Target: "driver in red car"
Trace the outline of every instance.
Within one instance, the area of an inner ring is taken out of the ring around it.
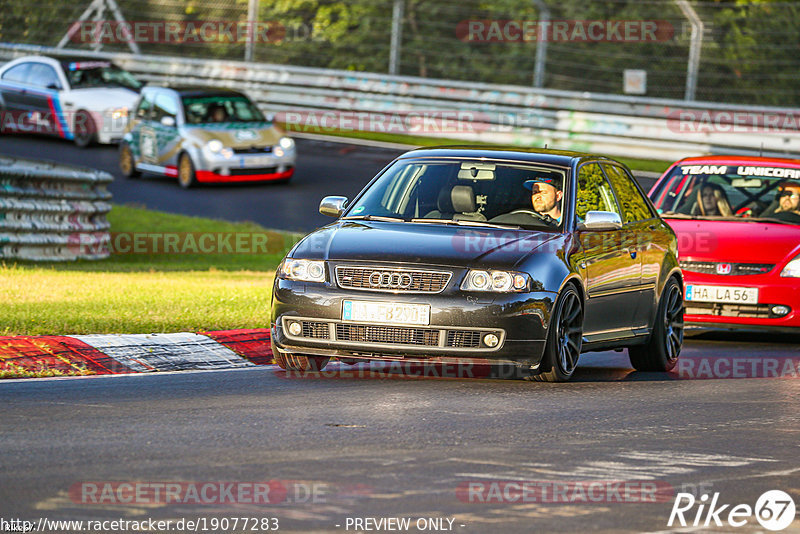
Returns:
[[[775,213],[787,212],[800,215],[800,183],[792,182],[784,182],[779,187],[777,198],[779,204],[775,211]]]
[[[533,209],[540,214],[549,216],[557,222],[560,222],[561,216],[561,211],[560,207],[563,194],[560,181],[556,178],[552,177],[541,177],[530,180],[524,181],[523,186],[531,191],[531,201]]]

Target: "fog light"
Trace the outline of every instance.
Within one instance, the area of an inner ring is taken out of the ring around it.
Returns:
[[[300,335],[302,330],[301,324],[298,322],[293,321],[289,323],[288,330],[291,335],[296,336]]]
[[[483,341],[486,346],[491,347],[495,347],[499,343],[499,339],[498,338],[495,334],[488,334],[484,336]]]
[[[791,310],[791,308],[787,306],[783,305],[774,305],[771,309],[772,314],[776,315],[777,316],[784,316],[788,314]]]

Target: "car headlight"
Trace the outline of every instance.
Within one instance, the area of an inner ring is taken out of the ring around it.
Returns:
[[[111,117],[112,119],[117,120],[127,118],[128,114],[128,109],[124,107],[120,108],[110,108],[105,110],[105,114]]]
[[[295,145],[295,143],[293,139],[288,137],[282,137],[279,141],[279,146],[286,150],[291,150]]]
[[[526,291],[529,287],[529,276],[524,273],[509,271],[501,271],[469,270],[460,288],[465,291],[519,292]]]
[[[207,142],[206,147],[210,152],[214,153],[218,153],[223,150],[224,146],[220,140],[214,139]]]
[[[787,264],[781,272],[780,277],[793,277],[800,278],[800,256],[797,256]]]
[[[283,278],[299,281],[316,282],[325,282],[325,274],[324,261],[286,258],[282,264],[279,271],[279,275]]]
[[[227,159],[231,158],[234,154],[232,149],[224,146],[224,145],[221,141],[216,139],[212,139],[206,143],[205,148],[213,154],[218,154],[222,156]]]

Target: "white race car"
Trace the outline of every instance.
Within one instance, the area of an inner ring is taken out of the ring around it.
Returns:
[[[128,119],[128,114],[137,100],[139,91],[143,84],[126,71],[108,61],[82,58],[53,58],[41,56],[27,56],[8,62],[0,68],[0,130],[7,132],[38,133],[47,134],[73,140],[81,148],[96,142],[106,144],[116,142],[122,138]]]

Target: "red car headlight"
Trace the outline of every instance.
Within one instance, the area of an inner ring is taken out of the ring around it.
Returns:
[[[797,256],[787,264],[781,272],[780,277],[795,277],[800,278],[800,256]]]

